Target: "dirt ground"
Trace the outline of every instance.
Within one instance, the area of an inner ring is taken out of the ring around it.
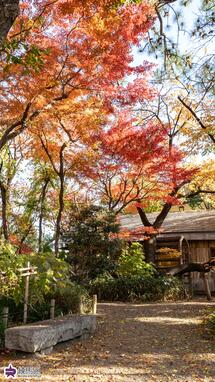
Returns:
[[[106,303],[98,304],[98,327],[95,335],[81,342],[69,342],[58,345],[50,355],[42,356],[37,356],[18,354],[1,355],[0,381],[7,380],[3,376],[3,368],[11,362],[13,366],[18,367],[25,366],[40,367],[41,373],[40,381],[73,382],[116,382],[149,382],[153,381],[160,382],[215,382],[215,340],[208,338],[201,325],[202,316],[210,309],[215,307],[215,303],[208,303],[202,300],[187,302],[138,304]],[[19,379],[19,381],[33,381],[33,379]]]

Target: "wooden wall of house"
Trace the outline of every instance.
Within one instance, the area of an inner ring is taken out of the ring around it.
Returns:
[[[203,263],[209,261],[213,252],[214,255],[215,249],[215,240],[205,241],[196,240],[194,241],[189,241],[190,251],[190,262],[196,262]],[[194,292],[196,291],[203,292],[204,292],[204,285],[199,273],[198,272],[194,272],[193,274],[192,272],[192,284]],[[214,272],[210,272],[209,277],[209,282],[210,288],[212,292],[215,292],[215,274]]]

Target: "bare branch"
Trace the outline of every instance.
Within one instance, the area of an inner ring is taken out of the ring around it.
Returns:
[[[199,124],[200,125],[202,129],[206,130],[208,136],[209,136],[213,143],[215,143],[215,138],[211,133],[207,131],[207,127],[205,126],[201,120],[197,115],[193,109],[192,110],[191,106],[187,105],[185,101],[179,96],[178,97],[179,101],[181,102],[186,109],[190,111],[190,112]]]

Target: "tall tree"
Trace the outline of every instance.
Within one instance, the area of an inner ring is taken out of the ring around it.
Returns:
[[[153,122],[146,123],[145,121],[141,121],[138,117],[126,120],[118,117],[114,125],[107,131],[102,133],[100,146],[97,147],[97,153],[96,166],[92,172],[87,172],[88,176],[94,179],[94,186],[103,201],[113,210],[118,214],[130,204],[136,202],[136,206],[148,238],[145,242],[145,251],[147,261],[154,261],[155,249],[155,234],[161,227],[173,204],[177,203],[178,193],[185,184],[189,183],[196,171],[194,167],[186,167],[184,163],[185,153],[174,144],[174,128],[167,123]],[[162,202],[162,207],[154,222],[150,222],[147,217],[145,210],[145,206],[152,200]]]
[[[69,262],[73,267],[73,278],[79,282],[88,282],[102,273],[114,270],[118,256],[120,255],[121,243],[117,236],[119,230],[119,226],[116,222],[114,213],[98,206],[94,205],[82,205],[71,205],[70,209],[62,231],[62,239],[65,248],[68,252],[67,258]]]
[[[161,2],[162,4],[155,5],[158,18],[156,23],[149,32],[150,37],[147,43],[147,45],[154,54],[163,58],[163,65],[159,65],[159,75],[154,78],[154,82],[162,83],[166,93],[168,88],[176,91],[171,93],[174,98],[174,109],[178,108],[186,111],[190,126],[185,122],[186,126],[187,138],[192,137],[193,143],[196,142],[197,149],[210,150],[214,150],[215,136],[213,104],[214,104],[214,30],[213,26],[214,22],[214,0],[200,0],[197,8],[194,1],[186,1],[165,2]],[[186,24],[186,6],[189,11],[192,23],[188,27]],[[166,104],[171,108],[172,100],[167,100]]]
[[[19,0],[0,0],[0,44],[4,41],[8,33],[19,13]]]
[[[0,109],[1,113],[0,124],[0,150],[4,149],[7,144],[23,136],[30,140],[32,151],[27,154],[28,159],[37,153],[38,137],[40,136],[38,152],[43,151],[60,180],[61,188],[59,202],[61,206],[57,220],[58,231],[63,208],[63,189],[65,178],[65,161],[68,165],[67,156],[71,146],[71,137],[73,133],[78,142],[71,154],[73,164],[73,155],[85,151],[86,146],[93,145],[91,136],[103,128],[122,105],[125,111],[133,101],[139,97],[148,97],[150,93],[146,77],[149,67],[146,63],[135,68],[132,64],[132,44],[138,44],[154,21],[153,7],[149,6],[148,1],[135,5],[106,1],[89,1],[84,4],[80,1],[66,1],[61,0],[50,2],[34,1],[22,3],[20,15],[17,19],[8,37],[7,43],[1,52],[0,73]],[[132,84],[127,78],[132,75],[136,78]],[[39,237],[41,242],[41,219]],[[79,154],[79,168],[82,161]],[[54,149],[52,142],[57,143]],[[43,139],[48,136],[48,142]],[[45,128],[45,136],[42,135]]]

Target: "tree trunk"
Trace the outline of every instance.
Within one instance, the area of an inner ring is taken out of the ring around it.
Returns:
[[[42,246],[43,230],[43,226],[44,208],[44,204],[46,196],[46,192],[49,182],[49,178],[45,179],[45,182],[42,189],[41,198],[41,204],[39,220],[39,229],[38,246],[38,251],[39,253],[42,252]]]
[[[0,44],[4,41],[12,25],[19,13],[19,0],[0,0]]]
[[[152,235],[148,234],[147,235],[148,239],[144,240],[144,247],[145,261],[149,263],[151,262],[154,263],[155,261],[156,242],[156,237],[153,233]],[[144,227],[152,227],[152,225],[148,219],[144,209],[138,206],[137,209],[139,215]]]
[[[64,208],[64,174],[61,178],[60,176],[60,184],[59,201],[59,207],[56,224],[55,241],[55,254],[57,257],[59,250],[59,241],[60,237],[61,223],[62,215]]]
[[[153,227],[154,229],[158,229],[161,228],[161,227],[169,212],[171,210],[172,204],[168,203],[165,203],[161,211],[157,217],[154,223],[153,222]]]
[[[163,207],[161,211],[158,215],[153,223],[151,223],[148,219],[146,214],[143,208],[138,206],[137,209],[139,215],[142,222],[145,227],[149,227],[153,228],[155,232],[161,227],[169,212],[171,208],[172,204],[167,202],[166,202]],[[144,241],[144,245],[145,257],[146,262],[155,262],[156,242],[156,233],[149,234],[148,232],[147,236],[150,238]],[[174,197],[182,186],[187,183],[187,179],[181,183],[181,184],[174,188],[170,194],[169,195],[170,197]]]
[[[60,237],[61,223],[62,215],[64,208],[64,183],[65,179],[64,164],[64,157],[63,152],[66,147],[66,144],[64,143],[61,148],[60,153],[59,160],[60,158],[60,169],[58,173],[58,175],[60,179],[60,183],[59,200],[59,207],[57,219],[56,223],[55,242],[55,254],[57,257],[59,250],[59,241]]]
[[[1,182],[0,184],[1,195],[2,207],[2,226],[4,239],[7,240],[9,239],[8,231],[7,218],[7,192],[5,187]]]
[[[149,235],[149,239],[144,240],[144,247],[145,261],[148,263],[155,263],[156,244],[156,236],[154,235]]]
[[[59,178],[60,182],[60,188],[58,200],[59,200],[59,206],[56,223],[55,229],[54,248],[55,255],[57,256],[59,251],[59,243],[61,227],[62,214],[64,209],[64,186],[65,180],[64,161],[64,151],[67,145],[68,144],[64,143],[63,144],[60,149],[59,156],[59,169],[57,168],[53,159],[48,149],[48,148],[41,137],[40,138],[40,139],[42,146],[46,153],[55,172]]]

